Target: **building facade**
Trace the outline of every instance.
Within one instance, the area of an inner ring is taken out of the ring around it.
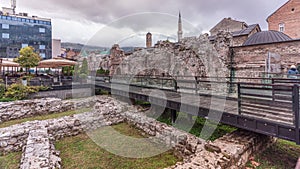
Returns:
[[[59,39],[52,39],[52,58],[60,56],[59,57],[63,56],[62,55],[61,48],[62,48],[61,45],[61,40]]]
[[[217,35],[219,31],[232,32],[240,31],[249,27],[248,26],[245,22],[243,22],[235,20],[233,20],[233,19],[229,17],[230,18],[225,18],[222,20],[210,30],[210,35],[213,36]]]
[[[300,37],[300,1],[298,0],[290,0],[283,5],[267,18],[268,26],[269,30],[273,30],[282,32],[294,39],[299,39]]]
[[[49,19],[40,18],[35,16],[30,17],[28,14],[24,13],[16,15],[10,15],[6,13],[1,12],[0,15],[0,58],[15,58],[19,56],[19,50],[24,47],[28,46],[32,46],[40,55],[43,59],[51,59],[52,55],[52,29],[51,20]]]

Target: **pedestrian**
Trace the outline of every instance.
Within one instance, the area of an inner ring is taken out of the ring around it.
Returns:
[[[297,78],[297,76],[295,75],[299,74],[298,70],[297,70],[295,65],[292,65],[288,72],[288,78]]]

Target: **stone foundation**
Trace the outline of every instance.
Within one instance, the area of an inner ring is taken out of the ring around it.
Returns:
[[[61,167],[61,160],[59,156],[59,152],[55,150],[54,146],[50,141],[48,133],[46,128],[43,125],[38,128],[29,132],[29,137],[28,137],[26,146],[24,148],[20,166],[20,169],[53,169],[51,168],[60,169]]]
[[[197,148],[196,153],[186,158],[185,163],[178,163],[174,166],[167,168],[170,169],[184,169],[191,168],[214,169],[228,169],[226,168],[235,169],[239,169],[244,167],[250,157],[264,150],[274,143],[277,140],[271,137],[250,132],[241,130],[236,131],[228,134],[218,139],[211,143],[205,143],[204,149],[201,147]]]
[[[228,134],[212,143],[207,142],[190,134],[159,122],[154,119],[148,117],[143,113],[139,112],[136,108],[127,104],[106,96],[94,97],[92,102],[96,103],[93,111],[60,118],[41,121],[36,121],[28,122],[0,129],[0,153],[6,153],[23,150],[21,168],[60,168],[60,161],[59,154],[53,147],[54,142],[65,137],[74,136],[84,132],[119,123],[126,122],[133,125],[144,133],[153,137],[153,140],[157,140],[169,147],[175,150],[176,155],[183,158],[183,162],[179,162],[175,166],[169,167],[169,169],[206,168],[241,168],[246,164],[248,157],[264,149],[274,142],[273,138],[249,132],[239,130],[235,132]],[[86,104],[78,102],[74,105],[82,106]]]
[[[1,123],[12,120],[19,119],[36,116],[39,115],[43,115],[63,112],[71,110],[84,108],[91,107],[95,104],[95,99],[91,97],[91,98],[84,99],[70,100],[63,100],[55,98],[48,98],[31,100],[13,101],[15,102],[1,103],[0,106],[0,123]]]

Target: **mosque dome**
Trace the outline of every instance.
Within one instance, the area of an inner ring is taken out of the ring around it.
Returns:
[[[283,33],[278,31],[273,31],[273,30],[271,31],[266,31],[258,32],[249,37],[243,45],[246,46],[251,45],[264,44],[269,43],[282,42],[292,40],[289,36]]]

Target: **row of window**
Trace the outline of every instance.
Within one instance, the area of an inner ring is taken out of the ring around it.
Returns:
[[[2,27],[2,29],[9,29],[10,27],[10,25],[8,24],[4,24],[3,22]],[[44,28],[39,28],[39,32],[41,33],[45,33],[46,31],[46,29]]]
[[[51,25],[51,22],[47,21],[36,20],[32,19],[20,18],[21,17],[7,16],[2,15],[1,14],[0,19],[9,20],[23,22],[30,23],[34,23],[47,25]]]
[[[45,50],[46,48],[46,46],[44,45],[39,45],[39,49],[41,50]],[[27,44],[22,44],[21,46],[22,48],[30,46]]]

